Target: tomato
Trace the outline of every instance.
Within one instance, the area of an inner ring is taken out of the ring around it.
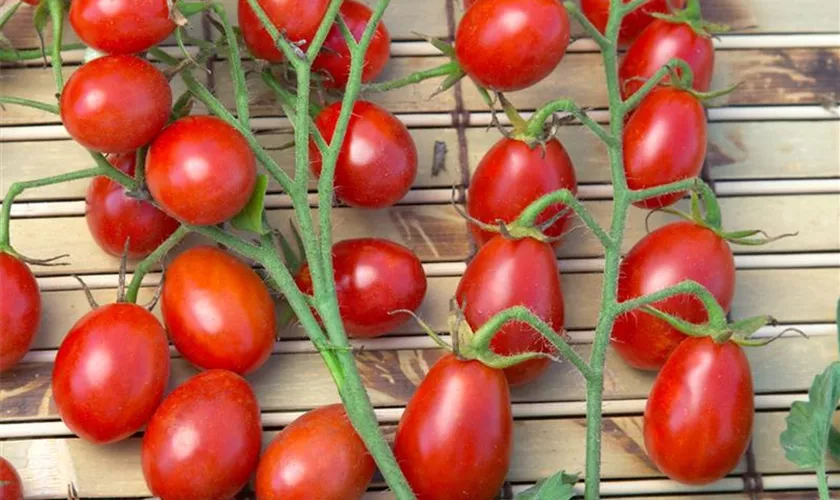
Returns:
[[[189,249],[176,257],[166,271],[162,297],[163,318],[174,345],[187,360],[204,369],[226,369],[241,374],[247,374],[259,368],[268,358],[272,350],[277,332],[274,304],[264,283],[250,267],[231,255],[215,247],[203,246]]]
[[[261,500],[278,500],[316,498],[320,500],[353,500],[362,498],[375,471],[375,463],[350,422],[341,404],[334,404],[310,411],[297,419],[279,433],[267,448],[260,460],[256,477],[256,495]]]
[[[628,15],[622,21],[618,40],[621,45],[631,44],[647,26],[656,19],[651,13],[668,13],[685,7],[686,0],[650,0]],[[581,9],[589,21],[603,34],[605,32],[609,14],[611,0],[581,0]],[[625,4],[631,0],[624,0]]]
[[[0,456],[0,500],[23,500],[23,488],[20,476],[15,468],[9,461]]]
[[[309,42],[313,39],[329,5],[329,0],[258,0],[258,3],[280,33],[285,34],[286,38],[293,42],[304,42],[301,46],[304,51]],[[272,62],[281,62],[284,57],[281,51],[277,49],[272,39],[249,4],[249,0],[238,0],[238,16],[239,24],[246,45],[254,57]]]
[[[221,370],[211,370],[193,376],[167,396],[151,419],[142,440],[141,453],[142,468],[146,483],[153,495],[165,500],[230,500],[247,482],[257,467],[261,445],[261,426],[259,405],[251,388],[245,380],[232,372]]]
[[[69,21],[75,32],[85,44],[99,51],[114,54],[126,54],[143,52],[165,40],[174,30],[176,26],[170,17],[170,11],[167,0],[73,0],[70,4]]]
[[[632,189],[636,190],[659,186],[698,176],[701,171],[707,150],[707,125],[703,106],[696,98],[687,92],[670,87],[660,87],[648,94],[628,120],[623,137],[624,167],[628,185]],[[660,208],[674,204],[685,195],[684,191],[656,197],[633,203],[639,208]]]
[[[565,188],[577,193],[577,182],[571,160],[560,142],[553,138],[546,142],[545,147],[540,146],[530,147],[524,142],[518,140],[503,138],[484,155],[473,175],[470,183],[467,204],[467,212],[471,217],[490,224],[500,221],[513,222],[527,206],[544,195]],[[471,223],[470,229],[477,244],[482,246],[497,233],[482,230]],[[544,232],[548,237],[561,236],[571,214],[554,223]],[[543,223],[555,216],[565,207],[561,204],[555,204],[542,212],[535,222]]]
[[[352,337],[363,338],[376,337],[389,332],[409,318],[404,314],[390,314],[397,310],[416,310],[422,302],[427,288],[427,282],[421,262],[411,250],[399,244],[383,239],[365,238],[341,241],[333,246],[333,264],[337,296],[341,317],[346,330]],[[296,282],[303,292],[311,295],[314,289],[308,266],[304,266],[296,277]]]
[[[655,379],[645,410],[643,431],[647,453],[658,468],[672,479],[688,484],[697,485],[707,484],[721,479],[735,468],[748,446],[752,432],[754,413],[753,384],[749,363],[741,347],[731,342],[718,344],[707,337],[686,339],[674,352]]]
[[[504,482],[510,460],[513,423],[508,385],[502,372],[488,367],[477,361],[463,361],[450,354],[438,360],[425,377],[410,400],[401,418],[396,432],[394,454],[418,500],[490,500],[496,497]]]
[[[60,97],[60,115],[65,127],[72,138],[86,148],[105,153],[129,153],[150,142],[167,123],[172,102],[172,93],[166,77],[149,62],[131,55],[111,55],[97,58],[83,65],[68,79]]]
[[[456,298],[464,313],[467,322],[475,331],[497,313],[517,305],[525,306],[556,330],[563,330],[564,307],[561,283],[554,252],[551,246],[530,238],[510,240],[497,236],[481,247],[466,269],[456,292]],[[524,323],[509,322],[497,332],[490,344],[494,352],[503,355],[511,355],[531,351],[551,353],[554,347],[538,332]],[[547,369],[551,361],[546,358],[526,361],[504,370],[510,385],[519,385],[535,380]]]
[[[414,141],[404,124],[387,110],[367,101],[357,101],[354,106],[345,137],[335,167],[335,193],[343,201],[352,206],[367,208],[382,208],[395,204],[409,191],[417,172],[417,153]],[[341,103],[337,102],[323,109],[315,119],[315,125],[328,142],[332,139],[341,109]],[[321,175],[322,158],[314,142],[310,140],[311,167],[316,175]]]
[[[456,57],[463,70],[479,85],[497,91],[514,91],[530,87],[550,74],[562,60],[570,39],[570,28],[567,12],[562,3],[555,0],[481,0],[467,9],[458,26],[455,41]]]
[[[132,303],[115,303],[100,307],[86,314],[75,324],[62,342],[57,354],[52,375],[52,390],[57,409],[64,423],[77,435],[89,441],[101,444],[121,440],[140,430],[151,417],[163,397],[169,374],[169,350],[165,331],[157,319],[144,308]]]
[[[711,39],[698,34],[689,26],[683,23],[673,23],[656,18],[629,47],[619,67],[622,97],[625,99],[634,93],[644,84],[644,80],[650,77],[673,58],[679,58],[688,63],[694,76],[693,88],[703,92],[708,91],[711,84],[714,61],[714,48]]]
[[[732,253],[727,242],[712,231],[687,221],[670,223],[652,232],[638,242],[623,259],[619,268],[618,300],[622,302],[658,291],[686,280],[694,280],[710,291],[724,310],[728,311],[734,294],[735,280],[735,265]],[[618,317],[613,328],[611,340],[613,349],[630,365],[637,368],[651,370],[659,369],[686,336],[663,321],[647,313],[637,310]],[[693,323],[704,323],[708,318],[703,302],[691,295],[679,295],[653,304],[655,308]]]
[[[0,372],[6,371],[18,363],[27,353],[38,330],[41,317],[41,299],[37,282],[29,268],[19,259],[5,252],[0,252],[0,307]]]
[[[256,180],[256,161],[246,139],[235,128],[218,118],[210,116],[192,116],[179,119],[165,129],[154,141],[149,148],[146,160],[146,178],[148,187],[155,201],[170,215],[189,224],[204,225],[218,224],[231,218],[242,210],[252,194]]]
[[[127,256],[132,259],[139,259],[147,256],[169,237],[179,227],[179,223],[148,202],[139,200],[128,196],[124,187],[103,175],[92,180],[87,192],[85,217],[88,227],[96,242],[104,251],[114,256],[121,256],[124,252],[128,241]],[[136,153],[109,155],[108,160],[116,168],[130,176],[134,176]]]
[[[313,62],[312,68],[326,73],[328,77],[321,83],[328,88],[341,89],[346,86],[349,76],[351,60],[349,49],[341,31],[337,25],[333,25],[328,34],[321,51]],[[381,74],[390,57],[390,35],[384,24],[380,21],[377,25],[376,29],[365,54],[361,80],[364,83],[374,80]],[[364,4],[351,0],[345,0],[340,7],[340,14],[342,18],[357,42],[361,39],[372,13],[371,9]]]
[[[21,0],[22,2],[32,6],[36,6],[38,5],[40,0]]]

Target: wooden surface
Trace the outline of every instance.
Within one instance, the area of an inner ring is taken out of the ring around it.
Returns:
[[[787,463],[777,440],[792,401],[804,399],[814,375],[839,356],[833,312],[840,289],[840,130],[836,102],[840,97],[840,3],[830,0],[706,0],[703,8],[709,19],[733,25],[733,31],[716,41],[715,87],[743,83],[711,111],[708,158],[728,229],[761,228],[772,234],[799,234],[764,247],[734,247],[738,269],[733,318],[770,312],[783,324],[760,332],[767,337],[790,325],[804,330],[811,338],[790,337],[748,352],[755,380],[757,415],[751,451],[729,478],[702,488],[687,488],[664,478],[646,458],[641,437],[641,415],[653,375],[630,369],[610,352],[606,377],[603,494],[610,497],[707,498],[719,500],[816,498],[814,476]],[[14,463],[22,475],[28,498],[61,498],[71,480],[83,497],[141,497],[148,494],[139,466],[138,438],[99,448],[75,438],[59,420],[50,393],[51,363],[65,333],[89,307],[72,274],[82,275],[102,303],[115,297],[117,261],[102,254],[88,235],[84,220],[86,180],[26,192],[13,207],[12,235],[15,248],[35,258],[69,252],[70,266],[34,269],[42,289],[44,318],[32,352],[18,368],[0,378],[0,454]],[[460,199],[469,195],[469,174],[499,134],[485,129],[490,116],[471,84],[430,99],[438,81],[429,81],[410,88],[367,97],[395,111],[409,125],[420,154],[420,170],[413,189],[397,207],[375,212],[340,208],[334,214],[336,239],[373,235],[404,243],[418,253],[429,277],[429,290],[419,314],[437,330],[444,330],[447,305],[472,250],[463,221],[448,203],[454,185]],[[515,450],[510,472],[511,491],[517,491],[560,468],[582,470],[585,416],[583,381],[568,365],[554,365],[540,382],[514,390]],[[262,408],[267,439],[303,411],[338,400],[335,389],[319,358],[298,328],[284,331],[268,363],[250,377]],[[14,182],[90,167],[89,156],[69,139],[56,116],[10,106],[0,112],[0,194]],[[390,435],[407,400],[440,353],[413,323],[407,323],[385,338],[362,342],[357,361],[380,419]],[[462,12],[457,0],[393,0],[385,19],[393,39],[393,56],[383,78],[394,78],[443,62],[415,33],[445,37]],[[602,255],[596,241],[583,230],[575,230],[558,252],[565,296],[566,324],[577,350],[587,356],[597,313]],[[592,116],[603,122],[606,103],[600,59],[586,39],[576,42],[557,70],[535,88],[509,96],[521,109],[532,110],[548,99],[569,96],[594,109]],[[558,134],[575,163],[582,198],[601,223],[610,217],[610,191],[605,149],[580,126],[566,126]],[[2,67],[1,94],[49,101],[55,92],[50,72],[33,63]],[[254,127],[265,129],[287,126],[267,89],[253,81]],[[5,32],[18,48],[37,46],[25,5]],[[210,64],[211,73],[195,72],[231,103],[231,87],[227,64],[223,59]],[[288,199],[271,187],[269,219],[280,228],[290,216]],[[626,249],[645,234],[644,212],[630,211]],[[172,387],[196,372],[174,351]],[[432,173],[432,154],[436,140],[446,144],[445,170]],[[367,498],[379,500],[392,499],[378,478]],[[278,145],[288,137],[273,131],[262,138],[266,145]],[[840,491],[840,464],[831,461],[832,487]],[[140,299],[150,297],[160,274],[152,273]],[[66,75],[75,70],[82,56],[68,53]],[[292,167],[291,153],[275,153],[283,169]],[[668,218],[653,216],[653,226],[664,224]],[[191,28],[195,36],[202,36],[200,22]],[[233,14],[235,1],[223,0]],[[76,40],[69,28],[65,40]]]

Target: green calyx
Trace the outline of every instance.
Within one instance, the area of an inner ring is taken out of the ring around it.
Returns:
[[[802,333],[794,329],[788,329],[782,332],[779,336],[767,339],[757,339],[752,337],[764,326],[774,326],[778,323],[773,317],[764,315],[747,318],[732,322],[710,320],[706,323],[700,324],[692,323],[662,311],[652,306],[643,306],[641,310],[662,320],[685,335],[693,337],[709,337],[715,342],[720,344],[730,341],[742,346],[758,347],[766,345],[790,331]]]
[[[715,34],[728,32],[731,28],[727,25],[709,22],[703,19],[700,4],[700,0],[688,0],[685,8],[681,10],[676,10],[673,14],[653,13],[651,15],[657,18],[673,23],[680,23],[685,24],[692,28],[698,35],[708,38],[712,38]]]

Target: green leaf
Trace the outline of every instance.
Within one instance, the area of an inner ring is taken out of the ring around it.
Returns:
[[[787,426],[780,439],[783,448],[787,459],[802,468],[808,468],[815,469],[824,467],[832,416],[840,398],[840,360],[830,364],[823,373],[816,376],[809,391],[809,398],[807,402],[799,401],[793,403],[791,411],[786,420]]]
[[[831,427],[829,432],[828,449],[831,455],[835,460],[840,462],[840,431],[835,427]]]
[[[568,500],[574,497],[574,487],[579,478],[579,474],[568,474],[562,470],[550,477],[540,481],[532,487],[516,495],[513,500]]]
[[[255,187],[249,200],[241,212],[231,219],[231,223],[236,229],[253,232],[262,235],[269,233],[270,229],[264,221],[264,201],[268,183],[267,175],[261,174],[257,176]]]

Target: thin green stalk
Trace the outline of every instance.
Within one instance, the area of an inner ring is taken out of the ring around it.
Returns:
[[[820,496],[820,500],[830,500],[830,492],[828,486],[825,463],[823,461],[816,469],[817,480],[818,488],[818,492]]]
[[[142,147],[138,148],[135,154],[135,173],[134,178],[137,186],[142,188],[145,184],[145,161],[148,150],[148,147]]]
[[[59,109],[58,105],[51,104],[33,100],[11,96],[0,96],[0,104],[12,104],[32,108],[58,115],[59,113]]]
[[[182,225],[148,256],[138,263],[133,273],[132,279],[127,289],[125,297],[125,302],[136,303],[139,290],[143,279],[152,267],[163,259],[167,253],[179,243],[190,231],[189,226]]]
[[[599,239],[604,247],[609,247],[613,246],[614,239],[601,227],[588,210],[575,196],[572,192],[567,189],[562,189],[545,195],[533,202],[521,212],[515,223],[524,227],[532,226],[541,213],[551,206],[560,203],[568,207],[578,215],[588,228],[590,228]]]
[[[698,178],[690,178],[659,186],[638,190],[633,190],[629,193],[631,201],[635,202],[645,200],[662,195],[667,194],[694,189],[701,183]]]
[[[328,7],[323,20],[319,27],[308,48],[306,54],[308,61],[313,61],[319,52],[335,21],[340,19],[339,13],[342,2],[332,0]]]
[[[691,74],[692,71],[689,65],[683,60],[674,58],[669,61],[666,65],[658,69],[651,77],[647,79],[643,85],[626,100],[624,102],[621,107],[621,111],[625,114],[635,109],[638,105],[650,92],[655,87],[660,84],[665,77],[678,68],[686,75]]]
[[[456,61],[450,61],[433,68],[413,73],[399,79],[389,81],[366,84],[362,86],[362,91],[367,92],[383,92],[404,87],[410,85],[418,83],[427,79],[450,75],[457,70],[459,66]]]
[[[19,62],[35,60],[40,60],[43,56],[41,50],[36,48],[37,49],[23,49],[19,50],[13,49],[0,49],[0,61],[5,62]],[[69,44],[61,46],[60,51],[79,50],[85,49],[86,46],[82,44]]]
[[[46,0],[46,4],[50,15],[52,27],[51,64],[56,85],[56,92],[60,95],[63,89],[62,59],[61,54],[63,37],[64,19],[64,0]]]
[[[554,113],[561,112],[568,112],[574,116],[603,142],[607,145],[614,145],[617,141],[616,136],[609,134],[603,127],[593,120],[581,109],[572,101],[568,99],[562,99],[550,102],[539,109],[531,116],[526,133],[532,137],[538,137],[542,135],[544,124]]]
[[[599,46],[602,51],[612,50],[613,47],[610,42],[589,20],[580,10],[580,9],[576,2],[566,1],[564,5],[569,14],[582,26],[584,30]]]
[[[244,128],[250,129],[250,116],[248,90],[244,71],[243,71],[237,38],[230,21],[222,4],[213,4],[212,8],[214,13],[220,18],[224,29],[224,34],[227,42],[229,53],[229,62],[232,81],[234,85],[234,91],[237,114],[239,121]]]
[[[290,91],[281,85],[274,76],[270,68],[266,68],[261,74],[263,80],[266,85],[277,94],[281,107],[283,111],[292,123],[296,123],[296,112],[294,108],[298,98]],[[323,153],[329,147],[320,131],[310,123],[310,134],[319,149]],[[316,116],[320,111],[320,107],[314,103],[310,103],[309,112],[310,116]]]
[[[249,5],[278,48],[297,71],[305,65],[306,54],[302,52],[300,48],[294,45],[281,34],[271,21],[265,11],[257,0],[248,0]],[[324,19],[334,19],[325,17]]]
[[[14,4],[9,9],[0,16],[0,30],[8,23],[19,8],[24,2],[18,2]]]

